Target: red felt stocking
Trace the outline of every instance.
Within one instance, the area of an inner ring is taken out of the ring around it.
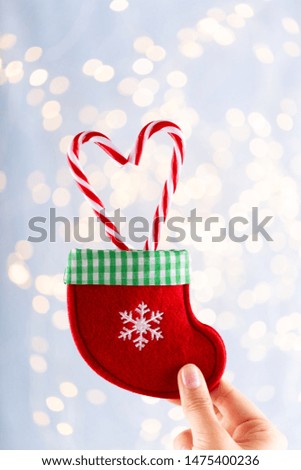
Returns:
[[[187,251],[137,251],[93,250],[71,250],[65,279],[68,285],[68,309],[72,333],[79,351],[88,364],[100,375],[114,384],[137,393],[164,398],[178,398],[177,379],[177,372],[185,363],[194,363],[202,370],[209,388],[214,388],[218,383],[224,370],[226,355],[222,339],[214,329],[199,322],[192,312],[189,299],[189,259]]]

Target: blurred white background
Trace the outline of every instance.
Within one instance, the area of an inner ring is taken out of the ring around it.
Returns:
[[[109,384],[90,370],[79,355],[71,338],[67,320],[63,274],[69,249],[80,245],[74,241],[65,244],[62,230],[58,228],[56,242],[28,243],[28,220],[35,216],[49,217],[49,207],[55,207],[58,215],[71,218],[79,216],[82,236],[87,228],[86,217],[93,214],[69,174],[65,153],[71,138],[79,131],[93,129],[107,133],[125,154],[134,142],[141,126],[153,119],[170,119],[182,127],[187,141],[186,160],[170,214],[187,217],[195,207],[199,216],[218,215],[225,224],[233,214],[250,217],[252,206],[258,206],[260,215],[274,215],[268,230],[274,241],[236,243],[227,239],[221,243],[212,243],[207,235],[201,244],[187,238],[182,244],[172,245],[162,241],[160,248],[186,247],[191,253],[193,274],[191,290],[194,310],[199,319],[214,326],[224,338],[228,352],[227,377],[261,408],[288,437],[290,448],[301,449],[301,333],[300,262],[301,221],[299,208],[301,171],[300,112],[300,50],[301,4],[293,0],[239,2],[230,0],[190,0],[141,2],[137,0],[92,0],[30,1],[13,0],[2,3],[0,48],[2,53],[0,76],[1,110],[1,261],[2,265],[1,326],[0,447],[8,449],[127,449],[170,448],[173,437],[186,425],[181,410],[166,402],[129,393]],[[140,167],[120,170],[91,143],[84,148],[82,160],[93,185],[112,210],[121,207],[123,216],[144,215],[151,220],[170,161],[171,141],[157,136],[147,147]],[[113,248],[111,244],[96,242],[85,247]]]

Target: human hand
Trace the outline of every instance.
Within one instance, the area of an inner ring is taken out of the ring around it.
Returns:
[[[174,441],[174,449],[215,450],[287,449],[287,441],[285,437],[265,416],[261,411],[240,392],[227,381],[222,380],[216,389],[209,393],[205,380],[200,370],[194,364],[188,364],[179,371],[178,378],[178,383],[180,394],[180,400],[176,403],[182,405],[184,413],[191,427],[178,435]]]

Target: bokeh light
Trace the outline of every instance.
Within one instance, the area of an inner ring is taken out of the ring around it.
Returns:
[[[73,428],[69,423],[63,422],[61,422],[56,425],[58,433],[62,435],[63,436],[68,436],[72,434],[73,434]]]
[[[62,394],[64,396],[68,398],[73,398],[77,396],[78,394],[78,390],[75,384],[71,382],[62,382],[60,385],[60,391]]]
[[[7,183],[7,179],[6,174],[2,171],[0,171],[0,192],[4,191]]]
[[[137,59],[133,64],[133,71],[140,75],[146,75],[150,73],[153,69],[153,64],[151,61],[151,60],[144,58],[139,58],[141,59]]]
[[[54,78],[53,78],[50,83],[49,89],[51,93],[55,95],[59,95],[65,93],[68,89],[70,85],[70,82],[68,78],[64,76],[59,76]]]
[[[106,82],[112,79],[115,73],[113,67],[109,65],[102,64],[95,69],[94,76],[95,80],[99,81],[100,82]]]
[[[97,406],[102,405],[106,402],[107,398],[104,392],[98,389],[91,389],[87,391],[86,396],[87,400],[92,404]]]
[[[39,426],[48,426],[50,422],[50,418],[49,417],[45,412],[41,411],[37,411],[33,412],[33,422]]]
[[[127,0],[114,0],[110,2],[110,7],[113,11],[118,12],[124,11],[128,6],[129,4]]]
[[[7,33],[0,36],[0,49],[6,50],[4,49],[10,49],[16,44],[17,40],[17,36],[15,34],[9,33]]]
[[[24,56],[25,61],[30,62],[34,62],[41,58],[43,52],[41,47],[35,46],[27,49]]]
[[[63,410],[64,409],[64,405],[62,400],[60,398],[53,396],[49,396],[46,400],[46,404],[49,410],[53,411],[54,412],[59,412]]]
[[[78,353],[71,336],[66,303],[66,287],[63,280],[68,251],[72,247],[113,248],[100,240],[97,230],[90,244],[77,243],[72,233],[70,242],[64,241],[64,225],[59,221],[56,227],[56,242],[33,243],[28,241],[31,230],[28,224],[32,217],[45,217],[47,229],[50,208],[55,208],[57,217],[65,217],[85,235],[88,231],[88,217],[94,214],[78,190],[66,162],[66,153],[74,135],[85,130],[104,132],[127,157],[141,127],[152,120],[165,119],[174,121],[181,127],[186,139],[186,157],[179,184],[171,205],[170,215],[187,218],[194,207],[202,220],[196,229],[203,242],[193,240],[189,223],[184,221],[185,239],[177,243],[167,241],[168,230],[163,230],[160,248],[188,248],[192,261],[191,301],[197,320],[215,328],[225,340],[228,356],[227,378],[261,408],[288,436],[291,449],[300,445],[301,424],[297,419],[301,396],[298,362],[301,348],[300,259],[301,254],[300,183],[301,172],[300,129],[300,19],[296,2],[191,2],[189,8],[182,2],[174,2],[172,10],[158,0],[138,10],[130,0],[110,0],[90,8],[86,1],[74,17],[65,1],[56,9],[46,0],[45,9],[23,5],[19,8],[9,2],[2,14],[3,33],[0,37],[0,82],[3,100],[2,140],[4,157],[0,173],[2,220],[3,284],[2,297],[3,317],[2,342],[6,351],[1,371],[4,383],[12,383],[11,374],[22,379],[22,386],[2,390],[3,448],[22,448],[30,442],[30,448],[154,448],[171,449],[173,438],[187,426],[182,408],[153,397],[133,395],[106,382],[89,369]],[[88,143],[80,153],[80,160],[94,189],[111,213],[117,208],[128,217],[142,215],[151,219],[170,168],[172,142],[169,137],[156,135],[146,146],[139,166],[128,165],[122,169],[94,144]],[[228,237],[222,242],[211,241],[236,216],[247,217],[248,227],[236,225],[236,235],[249,234],[246,242],[238,243]],[[273,216],[266,228],[273,240],[255,239],[251,224],[252,207],[258,207],[259,220]],[[212,215],[220,219],[209,232],[204,229],[204,220]],[[7,423],[19,422],[13,430]]]
[[[31,89],[27,94],[27,95],[26,99],[28,104],[32,106],[36,106],[41,103],[44,98],[45,94],[44,90],[43,90],[39,88],[34,88],[36,89]]]
[[[36,354],[32,354],[29,361],[30,365],[34,372],[41,374],[46,372],[47,370],[47,363],[44,357],[40,355]]]
[[[29,80],[30,85],[35,86],[40,86],[44,84],[47,80],[48,76],[48,74],[47,70],[43,69],[37,69],[31,73]]]

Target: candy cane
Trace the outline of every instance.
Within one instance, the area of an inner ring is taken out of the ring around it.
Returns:
[[[174,143],[170,174],[164,185],[161,200],[156,209],[149,238],[146,242],[144,248],[146,250],[157,250],[162,225],[166,219],[172,195],[175,191],[177,186],[180,171],[184,158],[184,149],[183,136],[179,127],[173,123],[168,121],[153,121],[146,125],[139,134],[134,148],[130,153],[127,159],[122,155],[107,136],[98,132],[83,132],[77,135],[73,140],[70,145],[67,155],[68,160],[73,177],[97,216],[104,225],[106,233],[115,245],[122,250],[128,250],[130,249],[123,241],[119,231],[106,215],[104,205],[93,189],[84,173],[81,165],[79,161],[79,152],[81,145],[89,141],[93,142],[100,147],[116,161],[121,165],[128,163],[139,165],[145,142],[153,135],[158,132],[163,130],[169,134],[172,138]]]
[[[137,165],[139,164],[145,142],[153,135],[158,132],[163,130],[171,136],[174,142],[173,153],[171,163],[171,170],[169,176],[164,185],[161,200],[157,207],[153,218],[152,227],[149,238],[145,243],[144,250],[157,250],[162,226],[165,222],[168,212],[172,196],[176,189],[180,172],[184,158],[184,144],[182,130],[176,125],[169,121],[153,121],[146,125],[139,134],[134,148],[129,155],[129,161]]]
[[[79,158],[79,153],[81,145],[87,142],[91,141],[98,145],[115,160],[123,166],[127,161],[114,145],[108,137],[98,132],[83,132],[76,135],[70,144],[67,156],[71,172],[80,189],[91,206],[95,214],[104,225],[106,234],[110,237],[113,243],[121,250],[129,250],[129,247],[124,243],[120,234],[117,228],[111,220],[106,215],[104,205],[93,189],[91,185],[83,171]]]

